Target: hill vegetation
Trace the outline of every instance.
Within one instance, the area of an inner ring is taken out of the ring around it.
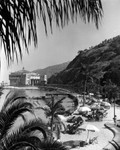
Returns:
[[[62,71],[57,74],[55,74],[49,79],[49,83],[54,84],[74,85],[75,87],[82,88],[82,91],[87,91],[88,89],[97,90],[106,83],[106,82],[111,81],[115,84],[119,86],[120,84],[120,36],[118,36],[113,38],[112,38],[104,41],[97,45],[88,49],[78,51],[78,55],[70,62],[66,69]]]
[[[52,75],[57,73],[65,69],[69,63],[70,62],[67,62],[60,64],[47,67],[43,69],[39,69],[32,71],[38,73],[41,75],[45,75],[46,74],[48,78],[52,76]]]

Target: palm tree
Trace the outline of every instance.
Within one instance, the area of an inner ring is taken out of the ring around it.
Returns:
[[[33,113],[33,107],[31,103],[26,101],[24,94],[20,98],[19,94],[17,97],[17,93],[22,93],[19,91],[13,91],[16,93],[9,93],[6,97],[5,103],[4,103],[2,108],[0,112],[0,148],[4,150],[9,149],[9,150],[18,149],[29,147],[35,150],[37,150],[40,144],[41,140],[45,140],[50,138],[48,137],[51,137],[51,135],[45,124],[39,119],[35,119],[31,121],[27,122],[26,120],[24,123],[25,117],[24,113],[25,114],[27,112]],[[16,121],[19,117],[22,117],[23,119],[23,124],[22,124],[16,129],[14,125]],[[37,132],[37,133],[35,132],[36,130]],[[42,137],[41,135],[42,133]]]
[[[18,57],[19,55],[22,60],[22,49],[24,48],[28,51],[28,46],[33,40],[35,47],[37,44],[37,31],[36,22],[37,18],[39,18],[43,21],[45,29],[46,34],[47,34],[47,30],[48,24],[49,23],[51,31],[52,33],[52,26],[53,22],[56,22],[56,25],[63,28],[71,19],[72,22],[77,21],[78,16],[80,16],[85,23],[93,21],[95,24],[98,29],[98,27],[100,22],[103,14],[103,12],[101,0],[56,0],[58,1],[52,0],[4,0],[0,0],[0,34],[2,46],[4,47],[4,51],[8,62],[9,63],[14,60],[14,56],[18,61]]]
[[[17,89],[13,90],[15,89],[11,90],[7,93],[7,94],[2,107],[1,111],[4,111],[7,107],[11,106],[14,102],[20,101],[25,102],[27,99],[27,95],[26,95],[24,90],[18,90],[20,89],[16,90]],[[32,108],[32,105],[31,106]]]
[[[47,107],[41,107],[41,109],[43,109],[45,111],[46,117],[49,117],[50,121],[48,124],[50,126],[51,132],[52,133],[54,132],[56,135],[57,139],[61,138],[60,137],[60,129],[63,127],[65,130],[65,125],[63,124],[58,116],[60,113],[64,111],[64,108],[61,103],[62,103],[62,101],[66,98],[64,97],[59,100],[55,101],[55,99],[53,95],[52,94],[51,99],[45,100],[46,106]]]
[[[50,140],[41,142],[40,147],[42,150],[52,150],[50,149],[55,150],[57,149],[58,150],[67,150],[69,149],[62,144],[62,143],[55,141],[48,141]]]
[[[0,140],[0,145],[1,149],[5,150],[6,149],[12,150],[17,149],[21,149],[28,148],[36,150],[39,149],[41,141],[46,141],[48,138],[48,136],[51,137],[50,134],[46,134],[46,133],[50,133],[47,129],[47,127],[40,121],[42,120],[34,120],[32,121],[31,121],[22,125],[15,131],[14,131],[10,134],[9,134]],[[42,133],[42,137],[41,135]],[[36,131],[38,132],[35,132]]]
[[[0,87],[0,98],[3,93],[3,91],[2,93],[3,89],[4,88]]]
[[[81,62],[81,70],[83,74],[83,105],[85,105],[85,94],[87,93],[88,89],[86,88],[89,88],[88,85],[89,80],[91,84],[92,83],[94,78],[93,77],[90,72],[90,69],[89,64],[82,64]]]

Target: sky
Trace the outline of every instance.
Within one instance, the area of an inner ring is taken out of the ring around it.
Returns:
[[[71,22],[62,29],[58,28],[59,27],[54,26],[52,35],[49,31],[47,37],[44,31],[44,27],[42,21],[38,21],[37,24],[38,41],[38,45],[36,48],[32,45],[33,46],[29,46],[29,54],[27,54],[24,50],[23,55],[23,59],[18,61],[18,64],[15,60],[14,63],[9,66],[8,66],[4,55],[4,51],[2,49],[0,52],[1,62],[0,81],[9,82],[9,74],[12,72],[20,70],[24,67],[27,70],[32,71],[36,69],[41,69],[50,66],[63,63],[68,61],[72,61],[76,56],[79,50],[82,50],[87,49],[92,46],[94,46],[98,44],[104,40],[107,39],[114,37],[120,34],[120,0],[102,0],[103,7],[104,13],[101,23],[98,30],[96,28],[94,24],[95,23],[86,24],[80,19],[78,19],[77,23],[71,23]]]

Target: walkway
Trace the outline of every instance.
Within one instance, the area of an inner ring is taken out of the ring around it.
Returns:
[[[119,124],[120,126],[120,121],[117,121],[117,124],[119,125],[117,125],[110,123],[106,123],[105,126],[107,128],[113,132],[114,136],[112,140],[110,141],[109,142],[107,146],[103,148],[105,149],[103,150],[109,150],[107,149],[114,150],[119,150],[120,148],[120,128]]]

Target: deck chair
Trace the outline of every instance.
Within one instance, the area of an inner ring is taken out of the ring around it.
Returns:
[[[89,139],[89,144],[97,144],[98,142],[97,138],[99,137],[94,137],[91,139]]]

